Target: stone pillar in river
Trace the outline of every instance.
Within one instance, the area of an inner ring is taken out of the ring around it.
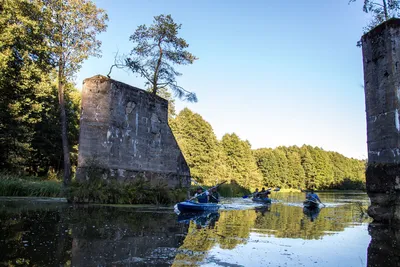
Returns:
[[[168,101],[145,91],[99,75],[84,81],[82,93],[82,106],[80,126],[78,166],[76,175],[78,180],[86,179],[93,170],[104,179],[116,179],[122,182],[134,181],[140,178],[150,182],[154,185],[163,185],[173,188],[186,187],[190,185],[190,170],[168,124]]]
[[[399,116],[400,108],[400,19],[392,19],[373,29],[362,37],[362,45],[364,72],[364,81],[366,108],[367,126],[368,160],[368,166],[366,174],[367,186],[367,191],[371,201],[368,213],[376,222],[393,223],[400,223],[400,120]]]

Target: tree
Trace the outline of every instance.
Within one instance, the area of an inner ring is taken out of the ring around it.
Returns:
[[[299,154],[299,148],[293,149],[293,147],[287,152],[288,164],[288,180],[287,184],[289,185],[289,188],[295,188],[304,187],[305,173],[303,168],[301,164],[301,158]]]
[[[64,179],[63,186],[67,187],[71,180],[71,171],[70,150],[68,140],[67,120],[65,98],[64,92],[66,83],[72,79],[77,71],[81,68],[82,62],[90,56],[100,56],[100,51],[101,41],[96,39],[96,35],[106,30],[106,25],[105,23],[108,19],[107,15],[104,10],[97,8],[95,4],[90,0],[43,0],[46,4],[49,21],[49,29],[50,33],[49,38],[52,53],[52,57],[54,64],[57,68],[58,94],[60,110],[61,124],[61,132],[63,152],[64,168]]]
[[[42,104],[46,95],[51,93],[50,78],[49,73],[52,69],[50,62],[50,54],[47,46],[46,35],[47,25],[43,17],[43,2],[37,1],[8,0],[0,2],[0,118],[0,169],[24,171],[28,168],[27,159],[32,149],[31,143],[33,136],[35,124],[41,121]]]
[[[226,156],[226,163],[231,169],[232,180],[234,180],[240,185],[248,189],[252,188],[253,189],[261,184],[262,180],[262,176],[257,166],[256,161],[254,157],[252,152],[250,142],[241,140],[235,133],[232,134],[225,134],[222,138],[221,142],[223,150]]]
[[[203,119],[199,114],[194,113],[186,107],[178,115],[174,120],[172,128],[175,137],[191,170],[191,175],[199,182],[208,185],[215,184],[215,179],[218,178],[218,171],[220,163],[218,161],[220,148],[216,137],[210,124]]]
[[[398,17],[400,14],[400,0],[382,0],[380,1],[364,0],[363,11],[366,13],[372,13],[373,18],[369,25],[364,30],[367,31],[387,20],[394,17]],[[355,2],[358,0],[350,0],[349,3]]]
[[[278,177],[278,167],[277,160],[274,153],[272,149],[264,148],[260,148],[262,149],[258,149],[253,152],[258,168],[262,174],[263,178],[263,185],[267,186],[268,187],[274,187],[279,186]]]
[[[187,91],[182,87],[177,84],[176,77],[183,75],[175,70],[171,64],[184,65],[192,64],[197,58],[192,54],[185,50],[189,45],[183,38],[178,37],[178,33],[181,28],[181,24],[175,23],[170,15],[160,15],[154,17],[153,23],[149,28],[145,25],[140,25],[136,30],[133,35],[130,36],[130,40],[136,45],[131,52],[131,57],[126,58],[125,65],[135,73],[138,73],[147,80],[146,85],[150,87],[151,91],[155,96],[161,88],[170,88],[177,97],[192,102],[198,102],[195,93]]]

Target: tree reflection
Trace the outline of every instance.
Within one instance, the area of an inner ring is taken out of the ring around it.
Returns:
[[[236,210],[234,211],[221,211],[220,216],[214,227],[199,228],[195,221],[190,222],[188,233],[183,243],[177,256],[175,257],[174,266],[196,266],[206,257],[207,253],[213,246],[218,245],[224,249],[234,249],[237,245],[246,243],[257,216],[254,210]]]
[[[3,206],[0,210],[0,249],[2,256],[0,260],[0,266],[68,266],[70,257],[72,238],[69,231],[66,231],[66,225],[61,217],[58,209],[54,208],[42,208],[39,210],[33,209],[14,209],[6,210]]]
[[[255,232],[281,238],[319,239],[326,235],[332,234],[343,230],[356,222],[363,223],[369,220],[363,217],[357,205],[349,204],[338,206],[334,208],[323,208],[314,212],[305,211],[300,207],[284,205],[275,203],[269,206],[258,207],[254,210],[242,210],[220,211],[220,217],[214,228],[206,227],[198,227],[195,221],[190,222],[188,233],[174,261],[174,266],[197,266],[206,258],[207,254],[214,246],[218,246],[223,249],[233,249],[240,244],[246,244],[251,232]]]
[[[369,220],[361,216],[359,211],[355,205],[343,205],[333,208],[324,208],[320,210],[318,214],[303,214],[302,208],[280,204],[273,204],[270,211],[267,216],[257,216],[255,223],[255,232],[263,233],[283,238],[319,239],[331,232],[335,232],[342,231],[352,223],[357,222],[361,223]],[[309,216],[313,216],[313,221],[311,221]]]

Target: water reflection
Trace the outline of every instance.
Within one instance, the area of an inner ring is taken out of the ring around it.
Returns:
[[[178,222],[183,223],[190,224],[191,220],[192,221],[196,224],[197,229],[207,227],[214,230],[215,224],[219,219],[220,216],[218,210],[217,212],[213,211],[215,212],[210,212],[196,213],[190,214],[192,213],[182,213],[178,215]]]
[[[111,265],[122,266],[134,264],[144,265],[170,265],[176,253],[176,249],[181,245],[187,230],[187,226],[176,222],[175,215],[168,212],[153,211],[141,212],[130,209],[90,207],[74,209],[71,213],[70,224],[72,231],[73,240],[72,249],[72,266],[107,266]]]
[[[368,267],[394,266],[400,266],[400,229],[392,228],[380,224],[370,223],[368,230],[371,237],[371,241],[368,248]]]
[[[182,244],[188,227],[177,222],[174,213],[151,210],[140,212],[130,209],[94,206],[88,207],[71,207],[67,205],[58,205],[54,207],[46,207],[38,205],[31,205],[15,208],[15,203],[8,202],[0,207],[0,249],[1,253],[0,266],[13,266],[17,265],[28,266],[144,266],[170,266],[177,252],[177,248]]]
[[[175,215],[171,209],[160,209],[92,206],[76,207],[60,203],[46,203],[11,201],[0,201],[0,265],[9,266],[179,266],[219,265],[232,266],[238,265],[251,266],[336,266],[338,259],[346,262],[346,266],[400,266],[400,235],[398,231],[371,224],[367,233],[367,226],[370,221],[360,211],[359,201],[368,203],[367,195],[363,194],[320,194],[327,206],[315,212],[304,210],[302,206],[303,194],[281,194],[275,197],[278,202],[271,205],[248,208],[252,203],[244,203],[242,199],[228,200],[226,204],[227,209],[217,212],[193,215]],[[313,253],[316,249],[320,253]],[[368,246],[368,258],[366,254]]]

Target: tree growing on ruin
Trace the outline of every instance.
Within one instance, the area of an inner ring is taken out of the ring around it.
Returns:
[[[126,58],[124,63],[132,72],[140,74],[146,81],[146,85],[155,96],[161,88],[170,88],[176,97],[192,102],[197,102],[197,98],[195,93],[186,90],[177,84],[176,77],[183,75],[175,69],[173,65],[185,65],[192,64],[197,58],[185,49],[190,45],[182,38],[177,36],[182,25],[175,22],[170,15],[160,15],[154,17],[153,24],[149,26],[144,25],[140,25],[130,37],[130,39],[135,45],[131,52],[130,56]]]
[[[57,69],[58,93],[61,122],[61,132],[63,152],[64,168],[63,182],[64,188],[69,185],[71,178],[71,169],[70,152],[68,140],[68,133],[65,98],[65,86],[67,82],[71,80],[79,69],[81,68],[82,62],[90,56],[100,56],[100,51],[101,41],[96,39],[96,35],[106,30],[108,17],[104,10],[97,8],[95,4],[90,0],[42,0],[46,5],[46,10],[48,11],[49,31],[49,43],[52,54],[53,62]]]
[[[364,30],[368,31],[374,27],[387,20],[394,17],[399,17],[400,13],[400,0],[375,0],[377,1],[369,0],[363,0],[364,2],[363,7],[363,11],[366,13],[372,14],[372,19],[371,21]],[[355,2],[358,0],[350,0],[349,3]]]

